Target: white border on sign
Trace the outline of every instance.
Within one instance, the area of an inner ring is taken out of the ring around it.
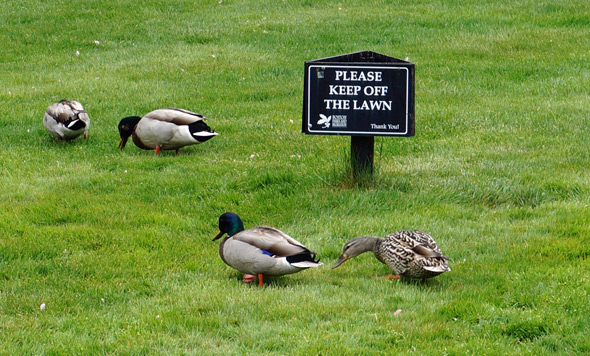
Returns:
[[[357,133],[358,134],[374,135],[379,136],[387,136],[404,135],[408,133],[409,119],[408,115],[409,107],[409,68],[405,67],[387,66],[348,66],[340,64],[341,65],[319,64],[313,64],[308,66],[308,70],[307,107],[307,128],[308,132],[328,134],[342,134],[349,135]],[[322,130],[312,130],[309,125],[311,114],[310,96],[311,92],[310,88],[311,84],[311,68],[326,68],[329,67],[333,68],[376,69],[384,69],[391,70],[389,69],[406,70],[406,93],[405,104],[406,102],[405,122],[406,132],[386,132],[364,131],[344,131]]]

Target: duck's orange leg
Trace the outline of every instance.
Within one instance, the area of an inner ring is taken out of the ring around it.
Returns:
[[[156,146],[155,150],[155,154],[158,155],[161,148],[160,146]]]
[[[386,277],[391,280],[396,280],[400,279],[400,275],[393,275],[391,274]]]
[[[263,274],[261,273],[258,274],[259,287],[263,287]]]
[[[248,274],[244,274],[243,279],[244,282],[246,283],[250,283],[254,281],[256,277],[255,275]],[[258,280],[258,285],[261,287],[263,287],[263,275],[264,274],[261,273],[257,274]]]

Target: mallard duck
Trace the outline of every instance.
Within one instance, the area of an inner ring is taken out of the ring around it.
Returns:
[[[86,140],[88,137],[88,130],[90,122],[90,118],[87,112],[79,102],[71,100],[62,100],[49,106],[44,114],[43,121],[44,126],[49,133],[60,141],[63,140],[72,140],[79,136],[83,133]]]
[[[161,149],[166,150],[178,150],[184,146],[202,143],[217,135],[205,122],[208,118],[199,114],[184,109],[172,108],[160,109],[150,112],[143,117],[135,116],[126,117],[121,120],[118,126],[119,133],[121,138],[118,147],[122,150],[125,146],[129,137],[132,136],[132,139],[137,147],[148,150],[155,149],[156,156]]]
[[[244,281],[251,282],[258,276],[259,287],[263,285],[263,275],[279,276],[298,272],[308,268],[313,268],[323,265],[316,258],[316,254],[299,242],[276,228],[265,226],[254,227],[246,230],[240,217],[236,213],[228,212],[219,217],[219,232],[214,236],[213,241],[227,234],[220,244],[219,251],[220,257],[226,264],[244,274]]]
[[[344,246],[342,254],[332,268],[336,268],[349,259],[368,251],[372,251],[378,260],[390,267],[397,275],[392,278],[399,278],[400,275],[406,277],[424,279],[430,278],[440,274],[451,270],[447,265],[448,258],[444,256],[434,240],[431,236],[421,231],[398,231],[388,235],[384,238],[367,236],[354,238],[348,241]]]

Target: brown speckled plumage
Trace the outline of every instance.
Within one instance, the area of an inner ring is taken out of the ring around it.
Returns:
[[[424,279],[433,277],[444,272],[451,271],[447,264],[448,258],[442,254],[441,250],[431,236],[421,231],[398,231],[388,235],[384,238],[374,237],[358,237],[350,240],[344,247],[342,255],[333,268],[338,267],[341,263],[366,251],[372,251],[378,260],[390,267],[396,274],[407,277]]]

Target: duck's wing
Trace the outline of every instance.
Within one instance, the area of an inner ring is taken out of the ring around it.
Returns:
[[[240,232],[232,236],[233,239],[241,241],[266,251],[274,255],[282,257],[291,256],[302,254],[314,254],[302,244],[293,238],[278,229],[266,226],[260,226],[245,230]]]
[[[389,235],[385,238],[393,240],[395,244],[401,247],[412,251],[417,255],[429,258],[438,258],[449,259],[443,255],[440,249],[432,237],[428,234],[421,231],[415,230],[413,231],[399,231]]]
[[[56,121],[67,126],[71,122],[79,118],[80,115],[88,117],[87,113],[79,102],[75,101],[67,100],[62,100],[51,105],[47,108],[46,113],[49,117],[53,118]],[[81,117],[82,121],[86,121]]]
[[[416,230],[414,231],[408,231],[407,233],[411,239],[415,241],[415,243],[426,247],[433,250],[439,250],[439,247],[431,236],[423,231]]]
[[[90,118],[86,110],[81,110],[77,112],[78,114],[78,118],[85,123],[87,127],[89,126],[90,122]]]
[[[143,117],[146,118],[173,123],[177,125],[189,125],[196,122],[204,120],[209,118],[204,116],[184,109],[174,108],[168,108],[164,109],[160,109],[150,112]]]
[[[439,252],[438,252],[433,249],[426,247],[422,245],[416,245],[412,250],[417,254],[423,257],[436,258],[438,258],[449,259],[443,255]]]
[[[436,243],[431,236],[426,233],[417,230],[411,231],[398,231],[387,236],[386,238],[394,240],[396,244],[411,249],[415,248],[417,246],[421,246],[427,249],[436,251],[441,252],[440,251]]]

